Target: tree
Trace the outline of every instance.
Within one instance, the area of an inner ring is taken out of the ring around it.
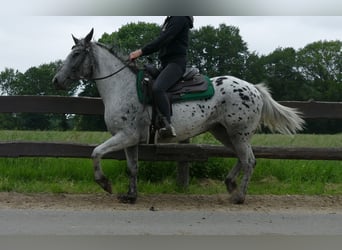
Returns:
[[[69,91],[57,91],[51,81],[57,70],[61,65],[61,61],[51,63],[42,65],[38,67],[30,67],[25,73],[21,73],[12,69],[7,69],[0,74],[0,85],[3,94],[10,95],[72,95],[77,88],[78,83],[73,84]],[[25,113],[21,114],[1,114],[2,116],[1,120],[7,122],[1,123],[2,128],[7,128],[11,125],[13,129],[29,129],[33,130],[56,129],[67,129],[68,127],[65,115],[55,114],[38,114]]]
[[[193,30],[191,34],[191,39],[189,49],[189,60],[190,64],[197,66],[201,72],[210,76],[227,75],[227,74],[242,78],[246,72],[245,64],[249,54],[246,43],[243,40],[239,33],[239,29],[237,27],[221,24],[218,29],[211,26],[202,27],[198,30]]]
[[[249,54],[245,63],[245,67],[244,74],[242,78],[249,82],[256,84],[257,83],[264,82],[265,80],[265,73],[263,65],[261,62],[261,60],[258,54],[254,52],[250,53]]]
[[[302,49],[299,50],[297,54],[297,69],[311,90],[310,93],[310,99],[313,99],[317,101],[334,101],[341,102],[342,98],[342,59],[341,55],[342,47],[342,41],[335,40],[337,41],[319,41],[309,44]],[[341,132],[342,122],[341,120],[332,119],[328,120],[325,119],[320,121],[308,121],[307,128],[307,132],[324,133],[337,133]]]
[[[297,71],[296,64],[297,57],[296,52],[293,48],[278,48],[270,54],[266,56],[262,56],[260,60],[262,64],[264,69],[264,74],[265,80],[272,90],[273,96],[276,100],[307,100],[309,91],[305,81]]]
[[[118,51],[122,54],[128,56],[130,52],[137,49],[142,47],[149,42],[156,38],[160,32],[160,28],[157,24],[151,23],[137,22],[139,23],[132,23],[122,26],[118,31],[111,34],[105,33],[99,40],[99,42],[104,43],[108,45],[113,46],[113,49]],[[151,55],[152,60],[156,62],[157,60],[157,55]],[[139,59],[142,63],[146,62],[146,59],[144,57]]]
[[[302,49],[298,51],[298,57],[297,70],[302,76],[304,80],[310,84],[312,91],[312,98],[316,100],[327,101],[341,101],[342,85],[342,57],[341,53],[342,49],[342,41],[319,41],[307,45]]]

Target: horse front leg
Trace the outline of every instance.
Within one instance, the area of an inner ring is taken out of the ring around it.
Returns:
[[[112,186],[110,181],[103,173],[100,161],[102,157],[98,156],[93,156],[94,177],[95,182],[101,186],[103,190],[104,190],[109,193],[112,194]]]
[[[92,153],[94,172],[94,176],[95,182],[99,184],[105,191],[111,194],[112,192],[112,186],[110,180],[106,177],[105,176],[102,170],[101,164],[101,160],[104,155],[110,152],[121,150],[124,148],[129,147],[137,143],[134,137],[130,137],[128,136],[124,133],[119,133],[109,139],[95,148]]]
[[[122,194],[118,196],[118,198],[121,202],[134,204],[136,202],[137,198],[138,191],[137,190],[137,184],[138,164],[138,145],[136,145],[131,147],[125,148],[125,153],[127,162],[127,166],[129,171],[129,186],[127,194]]]

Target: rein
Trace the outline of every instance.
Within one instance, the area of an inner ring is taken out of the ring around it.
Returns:
[[[103,77],[93,78],[86,78],[89,80],[103,80],[111,77],[117,74],[127,67],[128,67],[128,66],[130,62],[130,60],[126,60],[125,64],[121,68],[114,72],[110,74]],[[84,77],[83,79],[85,79]]]

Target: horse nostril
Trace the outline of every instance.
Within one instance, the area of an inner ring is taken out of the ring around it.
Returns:
[[[54,85],[57,91],[58,90],[64,90],[66,89],[64,85],[57,79],[59,78],[55,76],[52,80],[52,82]]]

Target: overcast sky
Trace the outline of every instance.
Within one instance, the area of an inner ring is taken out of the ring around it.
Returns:
[[[140,21],[160,24],[164,21],[164,16],[0,16],[0,72],[7,68],[12,68],[20,71],[24,73],[28,68],[55,61],[59,59],[64,59],[69,52],[73,44],[71,33],[78,37],[83,37],[89,32],[91,28],[95,28],[94,39],[99,39],[103,33],[111,33],[118,30],[121,26],[132,22],[136,23]],[[216,27],[222,23],[237,26],[240,30],[240,34],[247,44],[250,51],[255,51],[260,55],[269,53],[280,47],[291,47],[297,49],[301,48],[310,43],[321,40],[342,40],[342,16],[195,16],[195,28],[197,29],[202,26],[209,25]]]

